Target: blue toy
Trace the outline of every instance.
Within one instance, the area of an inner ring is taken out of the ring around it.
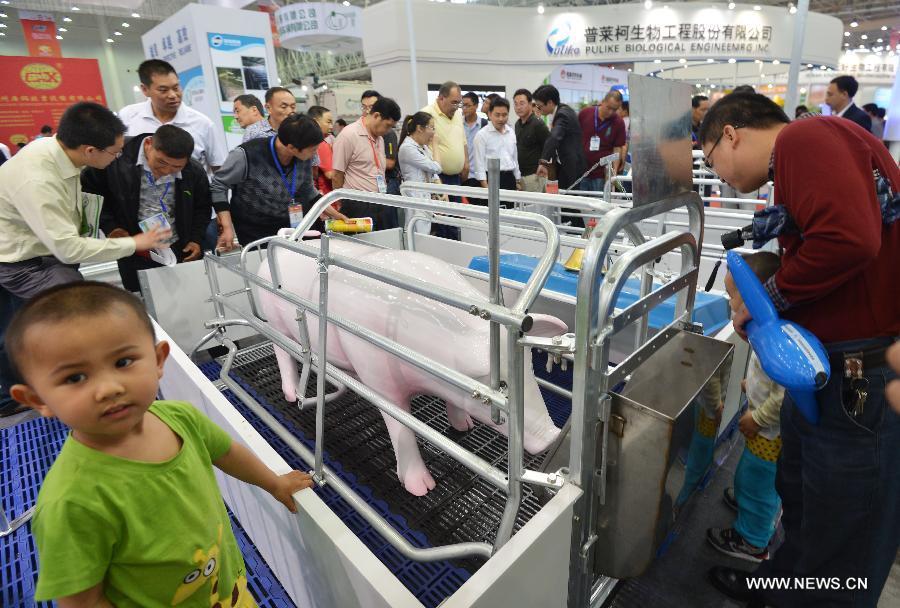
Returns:
[[[785,387],[803,415],[812,424],[819,424],[819,410],[814,393],[828,382],[830,371],[827,354],[820,341],[809,331],[795,323],[781,319],[764,288],[754,273],[739,254],[730,250],[727,254],[728,268],[752,318],[745,326],[748,339],[766,374],[775,382]]]

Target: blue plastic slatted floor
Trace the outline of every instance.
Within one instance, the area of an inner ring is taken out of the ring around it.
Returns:
[[[21,513],[35,503],[40,485],[66,438],[67,428],[57,421],[39,418],[0,431],[0,501],[5,512],[10,519]],[[0,540],[0,607],[9,608],[50,607],[54,603],[34,602],[34,590],[39,566],[37,553],[29,524]],[[236,520],[232,516],[232,525],[246,564],[249,587],[261,608],[292,608],[294,604]]]
[[[727,301],[723,296],[697,291],[695,299],[693,318],[695,322],[703,323],[705,335],[714,335],[728,323],[730,318],[730,309]],[[500,259],[500,271],[501,277],[523,283],[528,281],[538,262],[537,258],[521,254],[501,254]],[[558,292],[573,297],[577,296],[578,273],[567,271],[560,263],[556,263],[545,285],[545,289]],[[659,329],[672,322],[674,315],[676,298],[672,297],[654,308],[649,315],[650,328]],[[623,309],[637,301],[640,293],[640,282],[633,278],[627,281],[615,304],[616,308]],[[488,262],[486,256],[476,256],[470,261],[469,268],[482,272],[488,273]],[[654,284],[654,289],[658,288],[659,284]]]

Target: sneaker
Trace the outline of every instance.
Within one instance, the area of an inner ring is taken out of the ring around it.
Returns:
[[[744,540],[738,532],[733,528],[720,529],[718,528],[711,528],[707,530],[707,539],[714,548],[726,555],[754,563],[758,563],[769,558],[769,553],[766,547],[759,547],[751,545]]]
[[[735,492],[733,487],[729,487],[724,490],[723,495],[723,502],[730,508],[735,511],[738,511],[738,504],[736,499]]]

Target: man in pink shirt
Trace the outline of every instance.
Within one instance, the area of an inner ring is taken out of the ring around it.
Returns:
[[[389,98],[378,98],[369,112],[356,122],[344,128],[335,140],[333,148],[333,175],[332,182],[334,189],[347,188],[366,192],[387,193],[387,184],[385,176],[386,162],[383,139],[383,135],[390,131],[401,117],[400,109],[397,103]],[[373,230],[379,229],[383,223],[382,218],[383,206],[375,204],[343,199],[341,210],[349,218],[373,217]]]

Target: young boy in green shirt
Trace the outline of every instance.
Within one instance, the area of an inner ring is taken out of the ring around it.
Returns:
[[[57,417],[72,430],[40,489],[32,525],[41,563],[35,599],[56,599],[60,608],[153,606],[257,606],[247,588],[246,570],[211,466],[264,489],[294,513],[293,493],[313,485],[309,475],[295,470],[279,477],[189,403],[155,400],[170,345],[155,341],[152,325],[140,302],[133,295],[104,283],[80,282],[49,289],[26,304],[11,322],[5,339],[20,384],[11,387],[11,396],[47,417]]]

